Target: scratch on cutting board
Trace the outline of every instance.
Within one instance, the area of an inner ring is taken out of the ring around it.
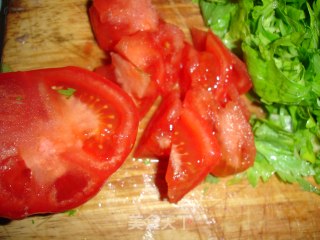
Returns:
[[[3,228],[7,236],[5,236],[9,238],[7,239],[13,239],[10,235],[9,231],[7,230],[6,226],[2,226],[2,227],[0,225],[0,229],[1,228]]]
[[[10,12],[13,13],[17,13],[25,11],[25,8],[21,7],[15,7],[11,6],[10,8]]]
[[[223,224],[218,218],[212,217],[211,216],[212,225],[212,229],[211,227],[212,234],[214,234],[214,236],[210,236],[212,237],[208,239],[225,239],[225,236],[224,231],[222,226]],[[214,208],[210,209],[210,215],[212,216],[216,216],[217,214],[216,215],[215,211]]]
[[[162,6],[158,6],[161,7],[159,8],[164,7],[172,9],[174,18],[172,18],[173,22],[170,23],[172,23],[180,27],[180,28],[184,33],[187,38],[189,38],[188,36],[190,35],[189,31],[189,27],[185,19],[179,10],[179,7],[183,6],[181,3],[180,5],[173,2],[175,1],[172,0],[168,0],[168,1],[170,5]]]
[[[262,224],[260,235],[261,237],[265,235],[266,231],[266,223],[267,225],[266,218],[268,205],[267,202],[268,202],[267,195],[264,196],[263,209],[262,217],[263,221],[263,226]]]
[[[181,203],[178,208],[187,209],[189,210],[189,214],[191,215],[197,230],[199,237],[199,239],[211,239],[216,238],[215,233],[211,227],[211,226],[216,224],[217,223],[215,219],[209,217],[207,211],[207,209],[202,206],[198,199],[199,198],[186,198],[181,201]]]
[[[105,236],[105,234],[101,228],[100,229],[99,224],[96,224],[94,220],[94,218],[92,222],[86,215],[80,215],[80,219],[83,221],[85,221],[85,225],[90,227],[89,228],[92,230],[91,232],[95,233],[96,236],[103,237]]]
[[[83,3],[81,2],[78,3],[80,4],[73,3],[71,4],[78,13],[78,14],[83,15]]]
[[[42,218],[37,218],[37,220],[34,220],[35,222],[34,226],[36,227],[40,227],[42,225],[50,221],[53,216],[54,215],[49,215],[45,217],[42,221],[40,219]]]
[[[25,44],[28,40],[30,36],[29,34],[23,34],[23,35],[16,37],[15,40],[16,41],[22,44]]]

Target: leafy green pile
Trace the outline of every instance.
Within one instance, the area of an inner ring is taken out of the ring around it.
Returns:
[[[241,0],[237,1],[231,0],[197,0],[205,22],[224,42],[229,48],[239,55],[244,58],[253,82],[254,99],[265,109],[266,118],[262,119],[253,116],[251,121],[255,136],[255,141],[258,153],[254,166],[246,172],[250,183],[255,186],[261,178],[265,182],[274,174],[284,181],[289,183],[298,182],[303,189],[320,194],[320,189],[316,187],[320,182],[320,64],[319,36],[320,32],[320,0]]]

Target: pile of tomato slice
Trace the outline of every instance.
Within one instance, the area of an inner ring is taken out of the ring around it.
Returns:
[[[85,202],[97,193],[111,174],[120,167],[134,147],[139,122],[160,97],[161,102],[149,121],[134,151],[134,156],[138,158],[156,158],[161,159],[159,166],[165,167],[166,195],[170,202],[177,202],[208,175],[225,176],[243,171],[253,164],[256,152],[251,128],[248,122],[249,113],[241,97],[251,88],[251,82],[244,63],[227,49],[219,39],[211,32],[206,32],[196,29],[191,29],[193,44],[187,42],[182,31],[177,27],[160,19],[150,0],[94,0],[89,10],[90,21],[99,46],[106,52],[107,62],[96,69],[96,73],[76,67],[45,69],[22,72],[5,73],[0,75],[0,216],[12,219],[22,218],[37,213],[52,213],[64,211],[76,207]]]
[[[89,10],[89,14],[94,34],[100,47],[105,50],[108,61],[94,71],[116,82],[130,95],[139,110],[140,120],[144,117],[157,98],[161,98],[160,104],[148,123],[133,155],[138,158],[153,157],[161,159],[168,159],[168,163],[165,176],[168,189],[167,196],[170,202],[176,202],[202,181],[210,173],[216,176],[226,176],[243,171],[253,164],[256,153],[252,131],[248,121],[250,114],[241,96],[250,90],[252,84],[244,63],[226,48],[219,38],[210,31],[206,32],[198,29],[191,29],[193,43],[187,43],[183,33],[179,28],[160,19],[150,0],[142,0],[138,2],[134,0],[95,0]]]

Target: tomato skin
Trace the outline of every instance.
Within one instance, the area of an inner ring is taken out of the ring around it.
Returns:
[[[120,167],[132,149],[136,137],[139,120],[137,110],[129,96],[122,91],[118,86],[95,73],[75,67],[64,67],[66,68],[45,69],[22,72],[5,73],[0,75],[0,108],[5,110],[0,115],[0,154],[1,158],[0,169],[0,216],[12,219],[19,219],[36,213],[52,213],[64,211],[81,205],[97,193],[110,175]],[[77,91],[69,98],[58,92],[60,86],[64,88],[70,87]]]
[[[173,91],[163,98],[161,103],[147,125],[136,149],[135,150],[134,156],[142,158],[145,157],[161,157],[159,158],[169,157],[171,146],[172,140],[172,136],[177,121],[178,121],[180,114],[182,105],[178,91]]]
[[[112,50],[115,44],[124,36],[130,35],[138,31],[144,31],[155,30],[159,22],[159,18],[156,11],[152,5],[150,0],[143,0],[138,2],[134,0],[94,0],[89,9],[90,22],[97,41],[101,48],[106,51]]]
[[[95,36],[95,38],[100,48],[106,51],[107,51],[113,47],[115,43],[113,42],[116,40],[112,40],[107,34],[102,34],[103,32],[107,32],[109,27],[107,24],[103,24],[100,19],[99,17],[99,13],[96,8],[92,6],[92,7],[89,8],[89,13],[91,26]]]
[[[246,67],[245,63],[238,58],[235,54],[231,53],[232,57],[233,67],[233,72],[231,77],[231,81],[236,87],[239,93],[240,94],[244,94],[248,92],[252,87],[252,82],[250,76]]]
[[[109,64],[105,64],[97,67],[97,68],[94,69],[94,73],[95,72],[113,82],[116,82],[115,70],[113,65],[110,62]]]
[[[200,51],[204,51],[206,50],[207,32],[199,29],[197,28],[191,28],[190,31],[193,45],[196,50]]]

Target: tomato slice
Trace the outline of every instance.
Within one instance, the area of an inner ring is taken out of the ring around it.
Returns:
[[[160,80],[162,80],[159,84],[160,92],[164,95],[166,94],[178,85],[178,79],[180,78],[181,66],[182,57],[185,39],[184,35],[181,29],[174,25],[169,23],[161,22],[156,33],[154,35],[154,40],[156,44],[160,47],[164,63],[164,67],[165,77]]]
[[[252,130],[246,115],[246,108],[239,99],[231,100],[227,102],[225,107],[220,106],[215,100],[214,96],[210,92],[203,88],[195,88],[187,92],[183,105],[197,112],[204,121],[211,127],[210,131],[214,133],[214,136],[218,142],[221,153],[221,157],[219,161],[216,161],[216,165],[212,169],[211,173],[216,176],[222,177],[241,172],[245,170],[253,164],[256,152]],[[236,89],[233,90],[237,93]]]
[[[236,87],[240,95],[245,93],[251,89],[252,85],[251,80],[244,63],[235,55],[230,51],[228,49],[219,38],[219,37],[215,35],[212,31],[208,31],[206,45],[206,50],[214,55],[216,60],[215,62],[221,70],[219,78],[228,82],[232,82]]]
[[[201,52],[205,51],[210,53],[211,57],[211,61],[210,61],[213,65],[215,69],[215,74],[214,79],[223,82],[229,82],[229,75],[231,72],[233,66],[232,57],[230,52],[219,38],[210,31],[206,32],[198,29],[192,29],[191,34],[194,42],[197,49]]]
[[[97,193],[110,175],[120,167],[132,149],[136,137],[138,125],[138,117],[137,110],[129,96],[122,91],[118,86],[95,73],[75,67],[36,70],[25,72],[13,72],[0,75],[0,193],[0,216],[5,218],[16,219],[39,213],[51,213],[64,211],[76,207],[85,202]]]
[[[215,97],[217,101],[223,102],[224,98],[226,85],[226,81],[225,81],[218,76],[221,74],[221,69],[215,65],[216,61],[215,56],[209,52],[201,51],[203,52],[198,51],[192,46],[187,44],[185,47],[184,52],[183,77],[180,81],[181,90],[185,93],[190,89],[200,87],[205,89],[211,92]]]
[[[239,59],[236,55],[231,52],[233,65],[232,74],[230,77],[231,81],[236,87],[237,91],[238,89],[239,94],[243,94],[248,92],[252,87],[252,83],[251,78],[249,74],[246,66],[244,62]]]
[[[218,103],[216,102],[215,97],[211,92],[204,88],[198,87],[199,88],[194,88],[187,91],[183,104],[190,109],[196,112],[202,119],[208,123],[211,128],[211,132],[215,132],[214,126],[216,119],[215,119],[220,107]]]
[[[186,194],[204,180],[210,171],[220,158],[220,153],[219,146],[208,126],[195,112],[185,107],[181,111],[180,117],[176,125],[172,140],[172,144],[168,166],[165,178],[168,186],[168,198],[170,202],[177,202]]]
[[[94,0],[89,9],[90,22],[97,41],[99,45],[102,49],[107,51],[111,50],[118,41],[124,36],[130,35],[138,31],[143,31],[154,30],[157,28],[159,21],[158,15],[150,0],[142,0],[138,1],[134,0]]]
[[[131,35],[123,37],[118,43],[115,47],[115,51],[127,60],[131,62],[135,66],[144,72],[148,73],[150,76],[150,80],[154,82],[159,89],[165,78],[165,63],[163,57],[161,46],[157,43],[156,43],[154,39],[158,32],[146,31],[142,31]]]
[[[131,35],[122,37],[121,39],[115,47],[115,51],[121,55],[141,70],[150,74],[152,80],[156,83],[161,95],[165,95],[177,86],[181,68],[180,65],[182,56],[182,52],[184,45],[184,36],[182,31],[177,27],[171,24],[165,23],[160,23],[156,31],[141,31]]]
[[[152,80],[150,75],[137,67],[127,60],[118,54],[114,53],[111,53],[112,63],[115,69],[116,81],[119,83],[123,90],[129,94],[135,103],[138,108],[139,112],[140,119],[142,119],[149,110],[159,95],[158,89],[156,83]]]
[[[177,121],[180,115],[182,105],[178,91],[173,91],[163,98],[162,101],[146,127],[136,148],[134,156],[137,157],[168,157],[170,153],[172,139],[172,135]]]
[[[191,28],[191,33],[193,41],[195,48],[199,51],[204,51],[212,53],[214,68],[218,70],[216,77],[220,82],[224,82],[228,85],[230,83],[235,84],[236,88],[240,95],[245,93],[249,91],[252,87],[252,83],[249,75],[247,71],[245,63],[243,62],[225,46],[221,40],[211,31],[206,32],[195,28]]]
[[[251,166],[254,162],[256,151],[254,142],[254,138],[251,127],[246,117],[243,112],[241,106],[237,102],[229,101],[224,108],[220,108],[215,117],[215,128],[216,134],[220,144],[222,153],[222,159],[217,166],[213,166],[211,173],[216,176],[222,177],[241,172],[245,170]]]

